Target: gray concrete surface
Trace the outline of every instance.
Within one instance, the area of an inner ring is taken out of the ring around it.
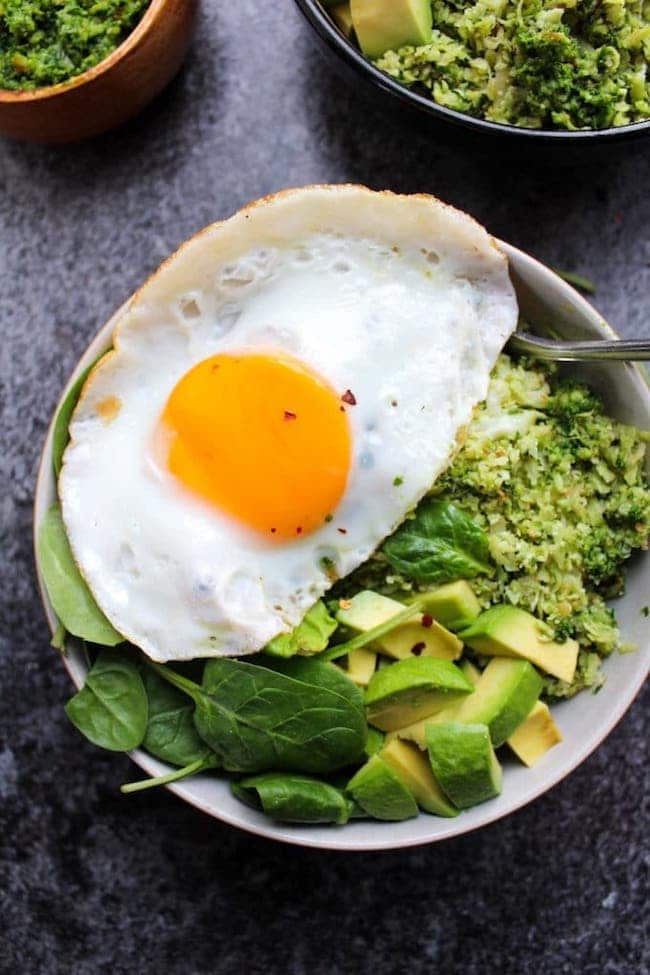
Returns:
[[[479,833],[428,849],[351,857],[304,851],[257,840],[210,820],[164,792],[124,799],[116,788],[134,772],[128,759],[94,750],[69,725],[61,707],[71,688],[49,641],[35,588],[30,533],[35,470],[46,426],[64,380],[93,333],[155,266],[187,236],[256,197],[282,187],[316,181],[360,181],[378,188],[432,192],[478,216],[490,230],[548,262],[592,276],[598,282],[597,306],[624,334],[650,334],[650,161],[648,153],[582,169],[554,171],[452,148],[394,108],[378,105],[337,77],[313,50],[307,28],[288,1],[204,0],[199,30],[186,70],[156,104],[123,130],[85,145],[54,150],[0,142],[0,520],[2,588],[0,618],[0,972],[9,975],[149,975],[273,975],[381,975],[441,972],[468,975],[642,975],[649,971],[647,928],[647,728],[640,699],[608,740],[578,771],[535,804]]]

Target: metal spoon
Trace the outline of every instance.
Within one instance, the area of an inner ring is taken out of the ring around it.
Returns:
[[[561,341],[543,338],[524,332],[516,332],[509,337],[508,346],[514,350],[532,355],[539,359],[565,361],[604,360],[623,360],[634,361],[650,359],[650,339],[640,339],[579,341]]]

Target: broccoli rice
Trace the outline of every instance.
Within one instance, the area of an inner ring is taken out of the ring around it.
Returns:
[[[487,531],[494,570],[470,581],[483,607],[503,602],[522,607],[548,623],[560,641],[573,636],[581,646],[575,678],[570,684],[546,677],[546,697],[569,697],[585,687],[597,688],[602,684],[601,660],[616,650],[627,650],[606,600],[624,592],[623,565],[636,549],[647,549],[650,521],[650,494],[644,472],[645,450],[649,435],[606,416],[600,399],[586,386],[559,377],[556,367],[501,355],[493,372],[486,401],[477,408],[465,441],[448,470],[435,484],[432,493],[461,507]],[[413,583],[393,573],[381,550],[337,587],[352,594],[365,587],[401,597],[414,589]]]
[[[433,38],[429,44],[386,52],[375,64],[405,85],[424,87],[437,104],[495,122],[531,128],[579,130],[618,126],[650,118],[650,78],[647,71],[650,52],[650,0],[486,0],[433,0]]]

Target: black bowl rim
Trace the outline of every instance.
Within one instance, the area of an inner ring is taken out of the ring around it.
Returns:
[[[650,119],[604,129],[575,130],[553,130],[528,128],[492,122],[447,108],[409,89],[374,66],[338,29],[318,0],[295,0],[298,7],[325,44],[359,74],[402,102],[427,114],[461,127],[478,130],[486,134],[513,137],[522,141],[533,140],[555,144],[585,142],[592,145],[604,142],[625,141],[650,132]]]

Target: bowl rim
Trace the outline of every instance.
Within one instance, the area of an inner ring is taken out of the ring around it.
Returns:
[[[613,706],[603,727],[593,736],[580,743],[558,769],[508,803],[506,809],[492,810],[488,802],[476,821],[469,823],[461,814],[443,835],[416,836],[396,841],[391,838],[390,823],[384,823],[386,839],[350,843],[342,840],[341,832],[333,829],[325,840],[294,826],[270,821],[254,822],[246,821],[244,807],[240,815],[234,815],[202,800],[187,790],[183,782],[167,784],[166,788],[186,802],[215,819],[254,835],[297,846],[341,852],[368,852],[404,849],[440,842],[472,832],[510,815],[546,793],[577,768],[600,745],[622,718],[641,689],[650,671],[650,655]],[[56,630],[57,622],[44,586],[37,549],[37,533],[47,505],[53,478],[51,458],[53,429],[59,409],[69,390],[87,363],[109,345],[115,325],[129,305],[130,297],[95,334],[78,359],[54,409],[39,460],[34,499],[32,530],[32,540],[39,594],[51,634]],[[532,269],[553,280],[554,284],[581,315],[581,319],[598,335],[615,338],[620,337],[588,301],[549,267],[518,248],[495,238],[497,244],[514,270]],[[139,748],[128,753],[133,762],[150,775],[158,775],[167,767]],[[647,377],[635,364],[629,364],[641,397],[650,412],[650,388]],[[80,686],[70,656],[59,655],[76,688]]]
[[[135,27],[116,48],[111,51],[102,61],[82,73],[59,83],[26,90],[13,90],[0,88],[0,105],[12,105],[46,101],[85,85],[111,70],[120,61],[131,53],[153,26],[168,4],[170,0],[149,0],[148,5]]]
[[[403,103],[428,115],[451,123],[458,127],[476,129],[486,134],[514,137],[521,141],[535,139],[559,144],[564,143],[618,141],[634,138],[643,133],[650,133],[650,119],[602,129],[562,130],[537,129],[490,121],[440,105],[433,100],[417,93],[379,69],[339,30],[318,0],[295,0],[298,8],[326,45],[360,75]]]

